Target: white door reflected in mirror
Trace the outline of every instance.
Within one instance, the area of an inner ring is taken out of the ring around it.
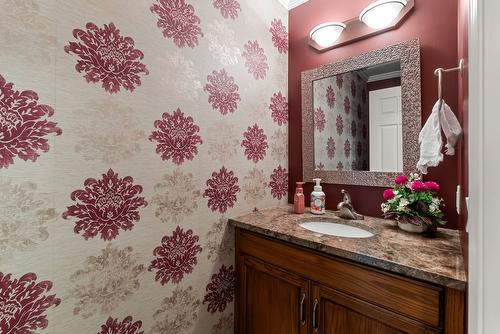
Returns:
[[[370,167],[370,171],[374,171],[391,172],[403,170],[402,141],[402,120],[401,97],[401,86],[369,91],[369,123]]]

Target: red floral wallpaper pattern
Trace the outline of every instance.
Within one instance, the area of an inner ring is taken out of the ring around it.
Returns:
[[[154,126],[157,130],[152,132],[149,138],[150,141],[157,142],[156,153],[161,155],[162,160],[171,160],[176,165],[180,165],[186,160],[192,160],[198,153],[198,145],[204,143],[198,133],[200,129],[194,122],[192,116],[187,116],[178,108],[173,114],[163,113],[162,119],[154,121]]]
[[[337,115],[336,120],[336,132],[338,135],[342,135],[344,126],[343,123],[343,117],[341,115]]]
[[[121,230],[125,231],[133,229],[134,223],[140,220],[139,208],[147,206],[146,198],[138,196],[143,190],[142,186],[133,184],[133,179],[130,175],[120,179],[117,174],[110,168],[107,173],[102,174],[102,178],[98,180],[91,178],[86,179],[84,183],[84,189],[79,189],[72,192],[70,197],[76,204],[68,207],[63,214],[64,220],[74,216],[78,219],[75,224],[74,232],[78,234],[82,232],[82,236],[86,239],[92,238],[98,235],[102,240],[109,241],[117,237]]]
[[[241,9],[239,2],[235,0],[214,0],[212,1],[214,8],[221,10],[220,11],[221,15],[225,18],[230,18],[234,20],[238,17],[238,12],[242,10]]]
[[[232,333],[236,278],[233,264],[234,232],[227,224],[228,218],[256,209],[285,203],[288,185],[287,157],[288,141],[287,55],[288,51],[287,12],[277,0],[258,2],[247,0],[211,0],[204,3],[188,0],[127,1],[126,9],[116,1],[83,0],[73,3],[40,0],[16,1],[0,1],[0,49],[7,51],[0,58],[0,208],[7,222],[0,234],[0,282],[0,332],[8,334],[78,333],[137,334]],[[255,10],[259,11],[262,20],[255,20]]]
[[[333,109],[335,104],[336,98],[335,99],[335,94],[334,90],[330,84],[327,88],[326,95],[327,105],[331,108]]]
[[[223,312],[229,303],[233,301],[236,289],[236,276],[235,271],[232,265],[227,267],[223,264],[218,273],[213,275],[210,283],[206,287],[206,294],[203,300],[203,304],[207,304],[207,309],[210,313]]]
[[[332,137],[329,137],[327,141],[327,155],[329,159],[334,159],[335,155],[336,148],[335,141]]]
[[[184,275],[190,274],[197,263],[197,254],[201,252],[202,248],[198,243],[199,237],[193,234],[192,230],[185,231],[178,226],[171,236],[164,236],[161,241],[161,245],[155,248],[153,254],[157,257],[151,263],[148,269],[150,271],[157,270],[155,280],[164,285],[171,281],[175,284],[179,283],[184,277]]]
[[[60,135],[62,131],[55,122],[46,120],[54,115],[54,109],[48,105],[38,104],[38,94],[32,90],[20,91],[13,90],[13,84],[7,82],[1,74],[0,77],[0,169],[6,168],[15,163],[14,158],[19,158],[25,161],[30,160],[34,163],[38,158],[41,152],[48,152],[50,147],[47,137],[50,134]]]
[[[267,63],[267,57],[264,52],[264,48],[260,47],[258,40],[249,41],[245,44],[243,53],[242,54],[245,59],[245,66],[247,67],[248,73],[252,75],[256,80],[263,79],[265,78],[269,67]]]
[[[1,333],[8,334],[36,334],[38,330],[47,328],[48,322],[45,313],[48,309],[59,305],[61,301],[55,294],[50,295],[46,294],[52,289],[52,281],[43,281],[37,282],[37,275],[33,273],[28,273],[23,275],[19,278],[15,278],[11,273],[4,273],[0,272],[0,327]]]
[[[248,160],[250,160],[256,163],[261,160],[265,158],[267,148],[269,147],[267,143],[267,137],[265,134],[263,129],[256,124],[246,129],[248,130],[243,133],[244,139],[240,145],[245,148],[244,153]]]
[[[317,131],[321,132],[324,131],[326,122],[325,115],[325,114],[322,108],[320,107],[318,107],[314,112],[314,127]]]
[[[338,89],[343,89],[343,86],[344,78],[343,74],[339,74],[335,76],[336,84]]]
[[[189,47],[193,48],[198,45],[198,38],[203,36],[202,30],[200,26],[200,19],[195,13],[195,8],[184,0],[157,0],[150,8],[151,12],[158,16],[157,26],[161,30],[165,38],[172,39],[175,45],[180,48]]]
[[[288,190],[288,174],[286,169],[279,165],[273,172],[270,177],[269,186],[271,189],[271,193],[274,198],[280,199],[285,196]]]
[[[223,165],[219,172],[212,172],[212,178],[206,181],[207,187],[202,196],[208,198],[208,206],[213,211],[218,211],[222,213],[226,212],[229,208],[233,207],[237,199],[237,194],[240,190],[238,183],[238,178],[235,176],[233,171],[228,171]]]
[[[207,76],[207,83],[203,90],[209,94],[208,101],[212,106],[213,109],[218,110],[223,115],[230,113],[234,113],[237,109],[237,102],[242,100],[238,92],[239,88],[236,84],[233,77],[228,75],[225,69],[218,71],[213,70],[212,74]]]
[[[271,23],[271,27],[269,28],[269,32],[271,32],[272,36],[272,40],[274,45],[278,50],[280,53],[287,54],[289,45],[288,40],[288,35],[286,27],[285,27],[280,19],[274,19]]]
[[[144,334],[144,331],[141,331],[142,321],[136,321],[134,322],[132,316],[126,316],[122,321],[118,321],[118,319],[110,317],[107,320],[105,324],[101,326],[101,331],[97,334]]]
[[[269,107],[271,111],[271,116],[274,122],[281,126],[288,122],[288,103],[286,99],[281,92],[274,93],[270,100],[270,104]]]
[[[90,22],[86,24],[86,30],[78,29],[73,29],[73,35],[79,42],[71,42],[63,48],[69,54],[75,54],[79,59],[74,68],[80,73],[85,72],[84,78],[90,83],[102,82],[102,87],[108,92],[113,94],[119,92],[121,87],[132,92],[136,87],[141,85],[141,74],[148,75],[149,71],[141,61],[144,57],[142,51],[134,48],[134,40],[130,37],[123,37],[113,23],[106,24],[101,28]]]

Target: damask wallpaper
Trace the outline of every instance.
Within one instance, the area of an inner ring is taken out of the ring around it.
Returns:
[[[233,233],[227,225],[228,217],[286,202],[288,181],[287,150],[288,103],[287,98],[287,61],[288,53],[287,12],[277,1],[227,0],[1,0],[0,8],[0,334],[65,334],[69,333],[128,334],[232,333],[235,284]]]
[[[314,81],[313,86],[314,94],[313,98],[314,104],[314,152],[316,168],[322,170],[368,170],[369,156],[368,128],[369,124],[368,94],[366,81],[356,72],[350,72]]]

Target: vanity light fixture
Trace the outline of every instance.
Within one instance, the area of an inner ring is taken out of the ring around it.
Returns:
[[[340,22],[328,22],[318,25],[311,30],[308,43],[311,47],[321,52],[335,48],[398,28],[410,14],[414,7],[417,0],[377,0],[364,8],[359,16]]]
[[[346,26],[344,23],[336,22],[327,22],[319,25],[313,28],[310,33],[310,38],[320,46],[320,47],[325,48],[332,46],[338,39],[344,30]]]
[[[364,8],[359,16],[359,20],[366,24],[368,26],[373,29],[382,29],[390,26],[393,21],[398,17],[400,13],[407,4],[407,0],[378,0]]]

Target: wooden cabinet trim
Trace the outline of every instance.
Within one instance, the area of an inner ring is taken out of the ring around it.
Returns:
[[[283,270],[280,268],[267,263],[261,260],[254,258],[250,256],[244,256],[244,261],[245,266],[251,266],[259,270],[267,273],[271,275],[296,286],[300,286],[306,290],[308,286],[307,282],[309,281],[305,278],[296,274]]]
[[[445,333],[456,334],[463,334],[466,332],[465,327],[465,294],[463,291],[459,291],[452,289],[446,289],[445,294]]]
[[[237,229],[237,251],[260,259],[274,265],[335,289],[355,296],[360,299],[435,327],[440,327],[442,323],[440,315],[440,300],[443,293],[442,288],[395,275],[313,251],[309,249],[268,238],[246,231]]]
[[[240,324],[242,317],[241,315],[245,314],[246,300],[241,296],[245,294],[243,293],[243,289],[245,285],[245,278],[246,278],[244,265],[243,267],[244,258],[241,254],[240,243],[241,245],[241,236],[240,229],[236,227],[235,232],[235,269],[237,277],[236,284],[235,302],[234,313],[234,333],[236,334],[243,333],[243,329],[242,329]]]

